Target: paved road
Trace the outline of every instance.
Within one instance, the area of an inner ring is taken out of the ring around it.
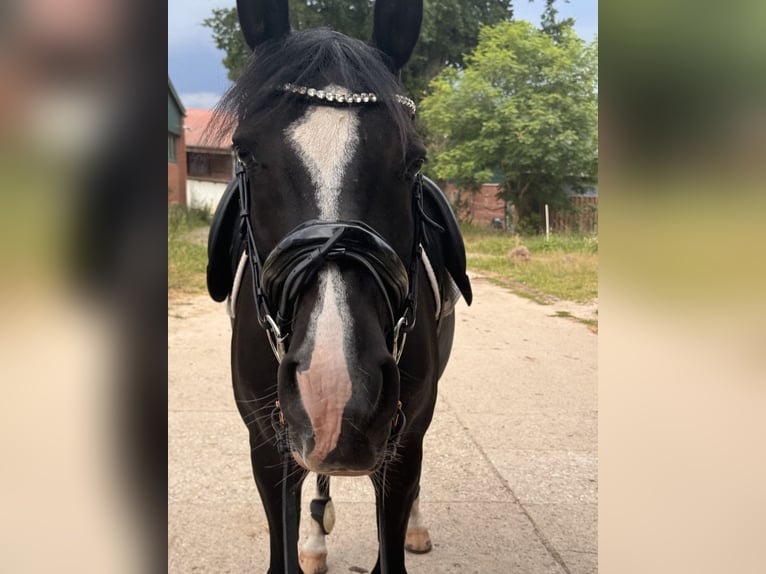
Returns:
[[[409,574],[596,573],[597,565],[597,336],[580,323],[552,315],[566,306],[541,306],[481,280],[474,279],[474,306],[459,305],[454,354],[442,380],[434,422],[426,438],[421,504],[435,547],[429,555],[407,555]],[[169,500],[169,570],[173,573],[266,573],[268,528],[250,472],[247,432],[235,409],[229,377],[229,322],[222,306],[202,297],[172,304],[169,313]],[[369,571],[374,564],[376,542],[373,492],[367,478],[333,478],[332,491],[338,522],[328,541],[330,574]],[[311,477],[304,488],[304,510],[313,491]]]

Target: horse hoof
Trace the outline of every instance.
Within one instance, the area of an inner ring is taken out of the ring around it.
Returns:
[[[408,552],[422,554],[431,551],[432,547],[429,533],[427,528],[419,527],[415,528],[409,528],[406,533],[405,548]]]
[[[305,574],[326,574],[328,570],[327,565],[327,554],[302,550],[300,553],[299,560],[301,568]]]

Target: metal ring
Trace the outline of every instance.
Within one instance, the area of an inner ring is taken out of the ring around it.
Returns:
[[[278,363],[280,363],[285,354],[284,340],[288,337],[286,335],[283,337],[279,328],[276,323],[270,315],[266,313],[265,320],[268,326],[266,330],[267,335],[270,345]]]
[[[393,337],[393,346],[392,355],[398,365],[398,363],[402,354],[407,335],[407,331],[402,329],[407,325],[406,313],[397,322],[394,328]],[[400,340],[400,333],[401,335],[401,343]]]

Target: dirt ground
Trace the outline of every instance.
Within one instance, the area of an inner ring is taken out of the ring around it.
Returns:
[[[540,305],[474,276],[474,305],[459,304],[455,342],[451,361],[441,381],[435,419],[426,438],[421,504],[435,548],[427,555],[407,555],[409,574],[444,573],[597,573],[597,336],[584,324],[555,314],[562,310],[584,319],[596,318],[596,307],[564,303]],[[169,304],[169,422],[169,572],[266,572],[268,561],[268,528],[251,475],[246,429],[235,410],[229,374],[230,323],[222,305],[202,296],[177,299]],[[366,478],[332,479],[338,525],[328,539],[330,573],[368,572],[375,563],[376,541],[372,487]],[[313,481],[310,477],[304,489],[304,511],[310,499]]]

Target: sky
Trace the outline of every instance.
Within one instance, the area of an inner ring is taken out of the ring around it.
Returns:
[[[209,16],[214,8],[235,6],[237,0],[168,0],[168,73],[185,107],[207,109],[212,108],[230,84],[226,70],[222,63],[223,53],[214,46],[210,30],[202,25],[202,20]],[[598,0],[571,0],[568,4],[562,0],[557,3],[560,18],[575,17],[575,28],[579,36],[591,41],[597,32]],[[514,5],[515,18],[528,20],[538,25],[545,4],[544,0],[515,0]]]

